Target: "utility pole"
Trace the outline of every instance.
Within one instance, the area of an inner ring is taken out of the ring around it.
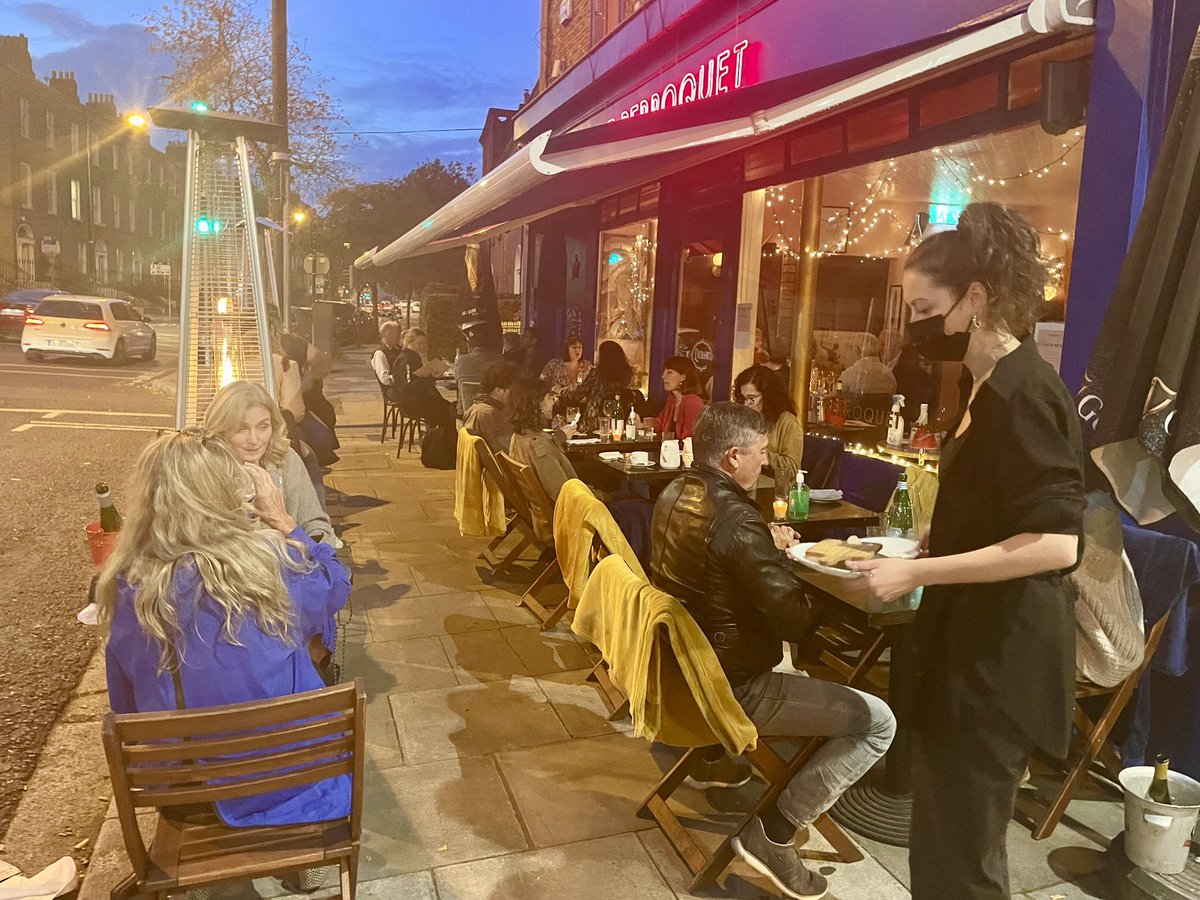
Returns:
[[[290,323],[290,269],[291,265],[290,242],[290,158],[288,129],[287,14],[287,0],[272,0],[272,64],[273,116],[274,122],[283,128],[282,143],[271,156],[276,168],[279,194],[278,219],[281,224],[280,240],[281,244],[279,288],[283,330],[288,330]]]

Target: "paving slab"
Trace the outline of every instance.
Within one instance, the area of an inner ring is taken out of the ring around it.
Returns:
[[[486,754],[565,741],[569,736],[535,679],[519,677],[506,681],[394,695],[390,698],[406,760],[413,763]]]
[[[344,678],[363,677],[369,697],[382,698],[389,694],[453,686],[457,684],[451,663],[444,650],[439,636],[432,635],[403,641],[372,641],[347,649],[343,673]]]
[[[434,875],[440,900],[593,900],[634,900],[673,900],[673,894],[635,836],[626,834],[436,869]]]
[[[514,629],[501,630],[473,632],[441,636],[440,641],[445,655],[449,660],[458,684],[463,685],[508,680],[514,677],[532,675],[502,632]]]
[[[538,684],[549,699],[557,715],[572,738],[591,737],[606,734],[631,731],[633,726],[628,717],[614,721],[609,720],[609,713],[595,684],[586,680],[591,667],[571,671],[554,673],[537,677]]]
[[[535,625],[502,628],[501,634],[531,674],[536,676],[579,669],[588,665],[589,657],[579,642],[569,631],[555,630],[544,631]]]
[[[378,641],[404,640],[424,636],[499,629],[501,624],[491,615],[489,607],[476,592],[460,592],[428,596],[404,596],[386,607],[367,610],[367,618],[370,624],[372,637]]]

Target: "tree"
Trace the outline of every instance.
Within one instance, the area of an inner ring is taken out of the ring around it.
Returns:
[[[355,257],[376,245],[383,247],[416,225],[467,188],[475,178],[475,168],[457,161],[447,164],[436,158],[422,164],[399,179],[357,185],[336,190],[325,198],[326,211],[321,228],[338,247],[335,257],[339,270],[351,264]],[[403,297],[414,297],[430,283],[459,284],[464,278],[463,250],[454,249],[396,262],[370,273],[369,278],[387,285],[390,290]],[[341,250],[341,243],[350,243],[349,251]]]
[[[175,0],[142,20],[153,41],[153,52],[169,54],[177,64],[173,73],[163,77],[167,92],[173,102],[183,106],[198,98],[208,103],[211,109],[270,121],[273,116],[271,65],[272,47],[270,24],[257,18],[252,0]],[[310,57],[293,42],[288,49],[290,151],[296,188],[312,196],[321,196],[345,183],[350,175],[336,131],[347,123],[338,105],[327,91],[325,79],[313,72]],[[268,149],[251,144],[257,179],[275,188],[269,177]]]

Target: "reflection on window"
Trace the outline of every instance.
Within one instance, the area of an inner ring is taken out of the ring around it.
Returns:
[[[651,313],[654,293],[654,276],[657,220],[650,219],[602,232],[600,238],[600,285],[597,309],[596,345],[605,340],[613,340],[621,345],[636,373],[638,386],[645,390],[649,366]]]

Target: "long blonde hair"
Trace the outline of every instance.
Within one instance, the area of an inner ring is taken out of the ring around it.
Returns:
[[[261,408],[267,411],[271,420],[272,434],[260,462],[282,467],[290,446],[286,423],[279,408],[261,384],[245,381],[234,381],[218,391],[205,413],[204,425],[210,431],[228,438],[240,428],[249,410],[255,408]]]
[[[106,633],[112,624],[118,598],[118,576],[134,589],[133,608],[141,628],[160,647],[160,672],[173,666],[171,648],[181,633],[179,609],[188,600],[178,594],[173,583],[179,566],[193,567],[224,620],[222,638],[237,645],[237,632],[246,620],[253,620],[262,632],[294,645],[295,612],[281,573],[307,571],[312,564],[301,546],[247,515],[244,498],[249,480],[232,448],[220,437],[197,428],[161,435],[144,449],[136,466],[127,513],[119,541],[98,579],[97,598],[101,623]],[[289,547],[301,550],[299,562],[289,554]]]

